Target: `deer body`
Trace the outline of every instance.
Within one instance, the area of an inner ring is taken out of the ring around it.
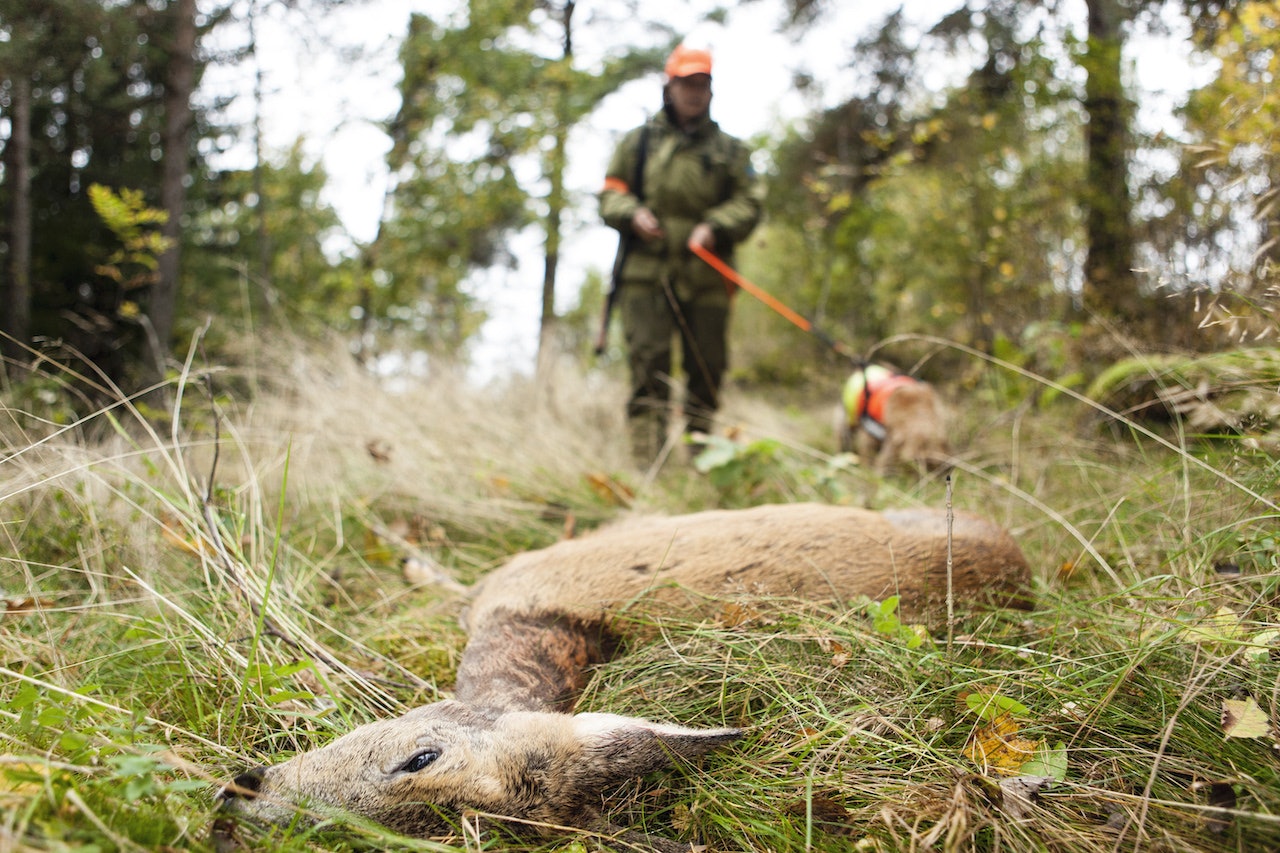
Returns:
[[[469,639],[458,670],[455,698],[417,708],[400,717],[367,724],[320,749],[240,775],[221,795],[226,809],[278,823],[293,819],[299,800],[360,814],[407,834],[427,835],[444,830],[464,810],[477,810],[557,826],[596,827],[599,792],[625,780],[704,753],[741,735],[737,728],[698,730],[613,715],[570,713],[593,665],[606,660],[626,621],[613,618],[638,599],[699,611],[727,596],[789,596],[824,602],[899,595],[906,616],[938,607],[947,595],[948,521],[944,513],[926,510],[877,512],[809,503],[630,520],[577,539],[518,555],[476,585],[465,620]],[[1030,570],[1018,546],[1003,529],[976,516],[960,514],[951,526],[951,584],[957,603],[1024,606]],[[658,850],[671,843],[646,837],[645,842]]]

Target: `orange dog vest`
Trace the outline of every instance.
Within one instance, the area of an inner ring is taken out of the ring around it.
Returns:
[[[878,365],[869,365],[862,369],[855,370],[845,384],[842,397],[849,424],[857,424],[865,418],[883,426],[884,404],[895,389],[918,381],[909,376],[896,373],[885,367]]]

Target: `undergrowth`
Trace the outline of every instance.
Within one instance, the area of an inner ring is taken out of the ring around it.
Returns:
[[[809,500],[882,506],[946,505],[980,512],[1012,530],[1035,568],[1033,612],[972,614],[956,625],[904,625],[886,602],[739,601],[706,622],[640,606],[645,637],[598,670],[580,706],[696,725],[747,727],[746,739],[694,766],[608,792],[612,821],[726,850],[1259,850],[1280,848],[1280,758],[1273,722],[1280,699],[1280,543],[1275,448],[1239,437],[1192,437],[1170,426],[1117,421],[1105,432],[1079,402],[1064,396],[1032,405],[1034,380],[987,366],[1000,380],[975,390],[955,429],[960,456],[951,480],[900,473],[881,479],[831,450],[825,430],[840,378],[811,404],[774,409],[756,397],[731,395],[725,418],[736,431],[693,465],[679,447],[657,475],[631,471],[620,438],[623,391],[615,376],[563,366],[542,386],[520,378],[478,389],[446,371],[393,386],[365,374],[339,353],[298,349],[217,367],[188,362],[157,401],[114,400],[69,423],[64,405],[25,386],[7,389],[0,433],[0,806],[0,850],[215,850],[210,830],[217,787],[242,769],[324,743],[349,728],[449,694],[463,644],[460,589],[518,551],[546,545],[628,514]],[[248,849],[596,849],[611,842],[587,835],[558,837],[540,847],[500,832],[411,841],[354,821],[287,830],[242,827],[239,843]],[[1002,755],[998,743],[1016,743],[1023,755]]]

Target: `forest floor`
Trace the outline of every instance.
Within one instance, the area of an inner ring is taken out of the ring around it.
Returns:
[[[562,364],[543,382],[517,378],[476,389],[450,370],[396,383],[369,377],[340,352],[299,348],[248,355],[232,366],[187,366],[162,402],[107,401],[74,426],[59,382],[11,390],[0,430],[0,739],[0,850],[212,850],[213,792],[239,770],[321,744],[353,726],[449,694],[463,641],[458,590],[512,555],[629,515],[809,500],[881,507],[948,505],[980,513],[1012,530],[1034,568],[1034,611],[968,615],[957,625],[906,626],[876,602],[766,604],[746,618],[700,621],[657,612],[665,642],[631,647],[595,673],[581,707],[698,725],[749,725],[745,740],[691,767],[609,794],[610,819],[717,850],[1280,850],[1280,536],[1277,450],[1246,435],[1191,435],[1176,420],[1134,422],[1041,389],[1033,379],[980,365],[964,388],[941,388],[954,410],[957,465],[950,480],[900,471],[882,477],[835,450],[829,422],[841,381],[786,394],[731,390],[722,420],[731,427],[713,458],[690,464],[680,446],[656,474],[632,470],[624,442],[622,383],[613,371]],[[358,822],[331,821],[318,827],[241,828],[240,843],[251,849],[626,849],[584,832],[532,841],[502,832],[410,841]]]

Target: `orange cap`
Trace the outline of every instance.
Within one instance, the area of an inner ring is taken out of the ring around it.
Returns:
[[[712,60],[710,51],[687,48],[682,44],[675,48],[665,63],[664,70],[668,79],[691,76],[697,74],[711,74]]]

